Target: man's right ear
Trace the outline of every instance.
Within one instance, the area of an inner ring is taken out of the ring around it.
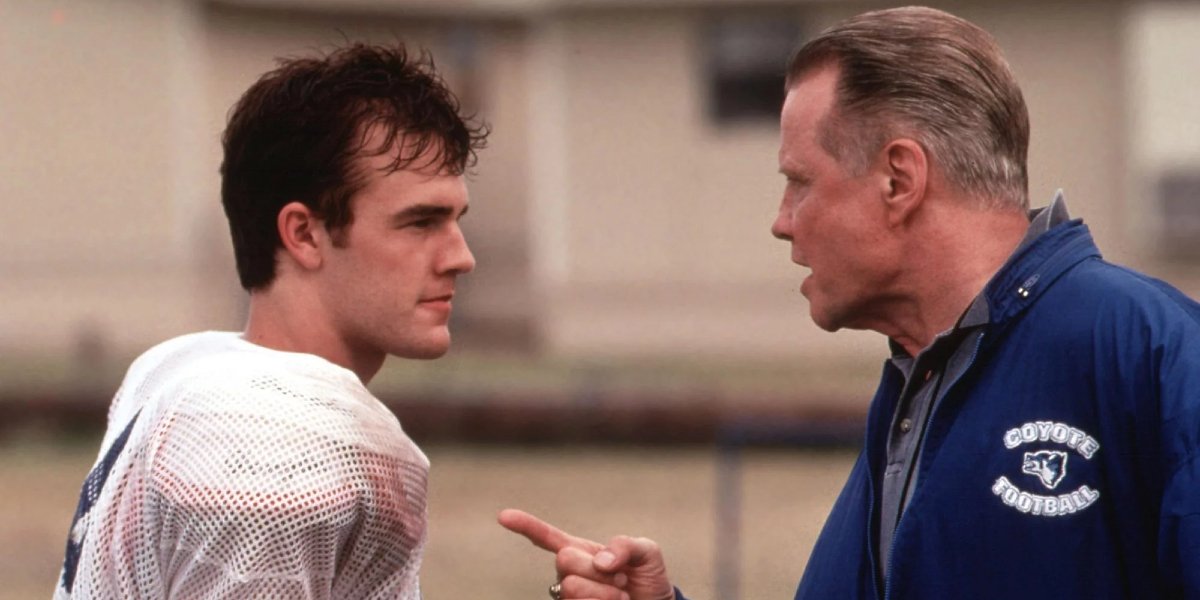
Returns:
[[[301,268],[309,270],[319,268],[322,263],[322,251],[328,244],[329,240],[322,221],[306,206],[301,202],[293,201],[282,207],[277,216],[277,226],[284,250]]]

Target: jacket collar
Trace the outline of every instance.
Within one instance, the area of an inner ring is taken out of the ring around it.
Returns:
[[[1077,263],[1087,259],[1101,257],[1088,228],[1080,219],[1068,219],[1061,191],[1050,206],[1034,213],[1031,225],[1031,233],[995,275],[984,289],[983,295],[988,304],[989,322],[998,325],[1009,321],[1034,303],[1056,280]],[[1039,226],[1045,227],[1044,231],[1036,231]]]

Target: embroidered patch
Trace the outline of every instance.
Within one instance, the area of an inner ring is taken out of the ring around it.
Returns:
[[[991,490],[1003,503],[1023,513],[1049,517],[1069,515],[1085,509],[1095,503],[1101,494],[1085,484],[1073,491],[1052,496],[1035,494],[1020,488],[1004,476],[1000,476],[994,483]],[[1085,460],[1090,460],[1100,449],[1100,442],[1083,431],[1064,423],[1036,420],[1011,429],[1004,434],[1003,441],[1006,448],[1013,449],[1029,443],[1055,443],[1074,451]],[[1034,477],[1046,490],[1055,490],[1067,476],[1070,454],[1063,450],[1037,450],[1023,453],[1021,473]]]
[[[1066,452],[1060,451],[1043,450],[1036,452],[1025,452],[1022,473],[1037,476],[1047,489],[1054,489],[1065,478],[1068,456]]]

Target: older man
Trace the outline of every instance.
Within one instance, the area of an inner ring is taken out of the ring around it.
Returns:
[[[869,12],[834,26],[798,50],[789,67],[778,167],[787,181],[773,235],[790,243],[792,261],[811,270],[801,287],[819,327],[872,329],[888,336],[892,352],[868,415],[865,447],[817,542],[795,597],[800,598],[1200,598],[1200,306],[1167,284],[1103,261],[1085,225],[1069,217],[1061,194],[1045,209],[1028,212],[1026,159],[1030,125],[1020,89],[991,36],[965,20],[925,7]],[[659,547],[650,540],[619,537],[606,546],[569,536],[519,511],[505,511],[500,522],[557,554],[555,597],[665,600],[679,594],[669,583]]]

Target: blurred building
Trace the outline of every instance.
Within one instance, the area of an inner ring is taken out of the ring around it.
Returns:
[[[226,112],[242,91],[278,57],[319,51],[346,39],[399,40],[428,49],[465,104],[491,123],[494,133],[471,182],[473,212],[465,223],[480,266],[463,283],[456,335],[470,347],[556,355],[703,356],[834,359],[881,355],[883,347],[874,333],[823,334],[811,324],[786,247],[768,235],[783,182],[775,171],[782,62],[796,42],[838,19],[881,4],[851,1],[659,0],[6,0],[0,3],[0,160],[0,355],[87,352],[131,353],[175,334],[202,329],[241,328],[246,301],[236,281],[219,195],[220,136]],[[1036,206],[1064,187],[1072,211],[1090,223],[1108,257],[1164,276],[1196,295],[1200,288],[1200,102],[1190,78],[1200,71],[1200,5],[1190,3],[1074,0],[963,1],[935,3],[984,26],[998,37],[1023,85],[1033,121],[1031,195]]]

